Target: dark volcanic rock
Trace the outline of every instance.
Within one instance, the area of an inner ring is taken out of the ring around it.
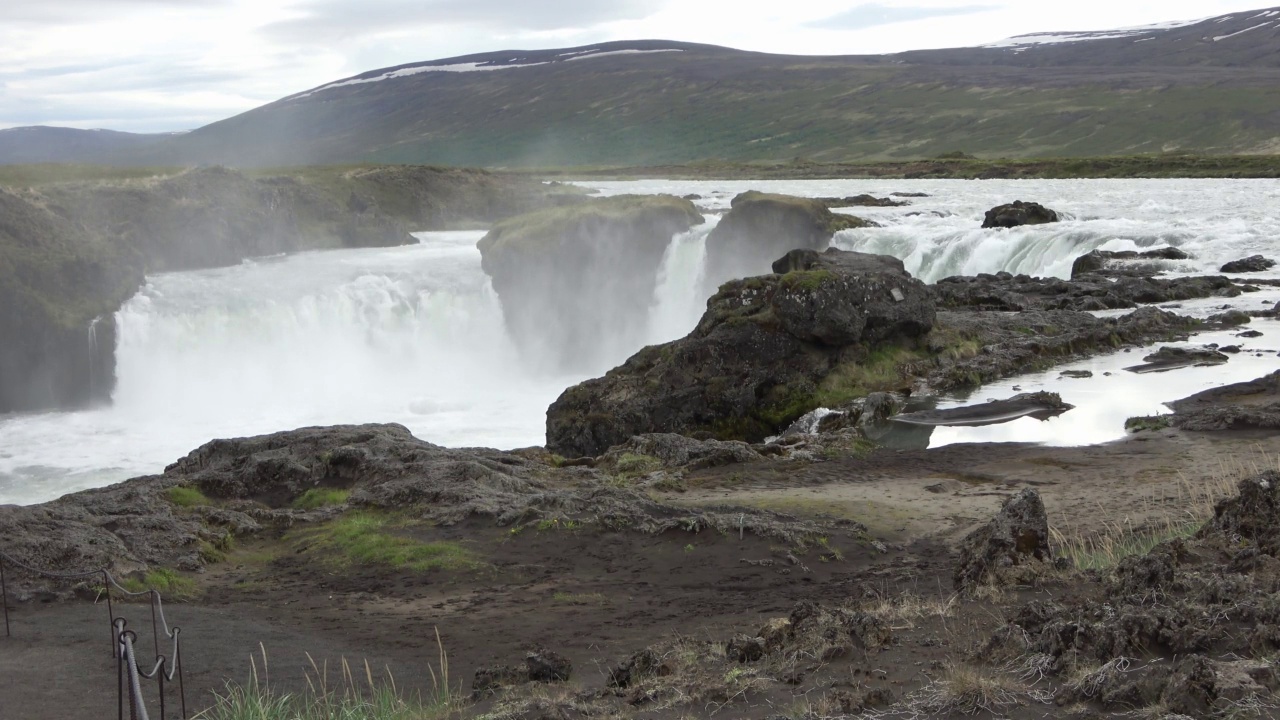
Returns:
[[[163,475],[140,477],[110,487],[73,494],[39,506],[0,506],[0,548],[21,562],[54,572],[81,572],[105,567],[118,576],[157,568],[198,571],[234,538],[328,519],[350,507],[404,513],[438,525],[453,525],[469,518],[485,518],[498,526],[521,525],[549,519],[591,523],[607,529],[655,533],[691,528],[753,533],[793,543],[823,531],[816,524],[788,521],[759,511],[695,511],[662,505],[633,490],[616,487],[604,473],[587,468],[554,469],[545,453],[443,448],[418,439],[399,424],[308,428],[256,437],[210,441],[167,468]],[[346,506],[305,511],[292,507],[303,494],[317,487],[350,491]],[[28,597],[27,589],[51,587],[66,592],[66,584],[31,577],[9,576],[10,597]],[[552,471],[571,482],[552,485],[545,480]],[[197,499],[177,506],[173,488],[183,488],[180,497]]]
[[[1070,410],[1075,406],[1063,402],[1059,394],[1049,392],[1020,393],[1007,399],[948,409],[915,412],[896,416],[894,421],[912,424],[936,426],[979,426],[1003,423],[1024,417],[1032,417],[1042,420],[1057,416]]]
[[[757,441],[780,430],[816,405],[816,386],[841,363],[857,363],[876,343],[914,338],[931,329],[935,315],[925,286],[905,273],[899,260],[833,250],[820,254],[809,250],[789,254],[778,267],[790,272],[729,282],[708,302],[708,309],[690,336],[664,345],[645,348],[605,376],[568,389],[547,411],[548,448],[563,455],[596,455],[641,433],[710,431],[723,438]]]
[[[1230,273],[1239,273],[1262,272],[1268,270],[1276,265],[1275,261],[1264,257],[1260,255],[1256,255],[1230,262],[1223,265],[1219,272]]]
[[[1225,363],[1229,360],[1229,356],[1210,348],[1163,347],[1156,352],[1144,357],[1144,364],[1125,368],[1125,370],[1136,373],[1161,372],[1183,367],[1213,365]]]
[[[858,206],[863,207],[896,207],[908,205],[907,201],[896,201],[889,198],[878,198],[868,194],[862,194],[843,198],[833,197],[816,198],[829,208],[852,207]]]
[[[1010,204],[998,206],[988,211],[984,217],[983,228],[1011,228],[1026,225],[1046,224],[1060,221],[1059,215],[1054,211],[1034,202],[1016,201]]]
[[[1071,276],[1073,280],[1085,275],[1101,273],[1108,274],[1139,274],[1152,275],[1156,269],[1151,263],[1141,261],[1168,260],[1185,260],[1191,256],[1177,248],[1167,247],[1146,251],[1110,251],[1094,250],[1076,259],[1073,264]]]
[[[707,278],[712,287],[730,279],[760,275],[766,272],[774,260],[792,249],[825,250],[834,234],[843,229],[873,226],[871,222],[849,215],[832,213],[821,200],[749,191],[734,197],[730,211],[725,215],[707,239]]]
[[[541,683],[566,682],[570,679],[572,672],[572,663],[562,655],[546,649],[538,649],[525,656],[528,681]]]
[[[954,578],[957,589],[969,591],[987,581],[996,581],[1004,569],[1032,561],[1046,562],[1051,560],[1048,523],[1043,503],[1038,493],[1032,489],[1025,489],[1017,495],[1006,500],[998,514],[986,525],[972,532],[961,542],[959,563]]]
[[[1239,429],[1280,429],[1280,370],[1258,379],[1207,390],[1169,404],[1174,409],[1173,424],[1181,429],[1197,431],[1209,431]]]
[[[1208,297],[1236,297],[1242,292],[1230,279],[1220,276],[1199,276],[1165,279],[1125,276],[1111,278],[1094,274],[1070,281],[1053,278],[1038,278],[1001,272],[997,274],[983,274],[945,278],[932,287],[940,309],[958,309],[1020,311],[1035,309],[1067,309],[1085,311],[1134,308],[1140,305]]]
[[[594,199],[568,207],[546,209],[498,223],[479,243],[483,266],[500,298],[507,327],[528,358],[557,370],[588,367],[646,323],[660,265],[674,235],[704,221],[691,202],[671,196],[625,196]]]

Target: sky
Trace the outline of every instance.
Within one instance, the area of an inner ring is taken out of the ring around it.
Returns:
[[[796,54],[864,54],[976,45],[1030,32],[1105,29],[1210,16],[1267,7],[1267,0],[1076,0],[1050,3],[1045,0],[799,0],[761,2],[757,0],[0,0],[0,128],[39,124],[143,132],[165,132],[192,129],[329,82],[383,67],[495,50],[561,48],[614,40],[661,39],[707,43],[757,51]]]

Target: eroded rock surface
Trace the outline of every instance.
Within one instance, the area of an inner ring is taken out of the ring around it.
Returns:
[[[729,282],[708,302],[708,309],[691,335],[668,344],[646,348],[606,375],[566,390],[548,410],[548,448],[565,456],[598,455],[636,434],[656,432],[710,432],[723,438],[756,442],[776,432],[818,404],[814,396],[818,384],[842,362],[854,363],[879,342],[918,337],[931,328],[935,314],[925,286],[904,271],[901,262],[892,258],[831,250],[821,254],[811,251],[791,252],[778,268],[789,272]]]
[[[988,524],[975,530],[961,541],[959,563],[954,577],[957,590],[969,591],[986,582],[998,582],[1006,569],[1032,562],[1046,563],[1051,561],[1048,521],[1043,502],[1038,492],[1029,488],[1005,501],[1000,511]]]
[[[1226,273],[1240,273],[1263,272],[1268,270],[1276,265],[1276,262],[1261,255],[1255,255],[1249,257],[1229,262],[1223,265],[1220,271]]]
[[[707,279],[712,287],[731,279],[765,274],[775,259],[793,249],[826,250],[835,232],[845,229],[872,226],[870,222],[851,215],[832,213],[823,200],[749,191],[740,194],[733,199],[731,207],[707,239]]]
[[[600,357],[611,357],[646,324],[662,258],[674,236],[704,221],[690,201],[670,196],[625,196],[594,199],[567,207],[546,209],[498,223],[479,243],[483,267],[500,299],[507,328],[528,359],[551,370],[569,370],[593,367]]]

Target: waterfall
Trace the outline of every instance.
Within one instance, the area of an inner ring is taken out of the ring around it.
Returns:
[[[656,280],[653,302],[651,308],[647,343],[652,344],[664,343],[686,336],[697,323],[705,307],[707,296],[704,285],[707,251],[706,241],[708,236],[719,220],[720,216],[711,216],[706,223],[674,237],[664,254]]]

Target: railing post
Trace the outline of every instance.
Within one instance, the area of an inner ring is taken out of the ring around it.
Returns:
[[[116,625],[113,620],[113,634],[115,638],[115,650],[112,651],[117,660],[118,672],[118,685],[117,689],[118,701],[118,720],[123,720],[125,686],[124,663],[123,653],[119,649],[120,636],[116,629]]]
[[[11,637],[7,597],[7,585],[5,577],[4,568],[5,563],[3,555],[0,553],[0,602],[4,607],[3,611],[5,623],[6,637]]]
[[[109,619],[112,635],[112,651],[113,657],[119,657],[119,635],[115,627],[115,619],[111,596],[111,581],[105,568],[102,572],[103,576],[103,585],[106,595]]]

